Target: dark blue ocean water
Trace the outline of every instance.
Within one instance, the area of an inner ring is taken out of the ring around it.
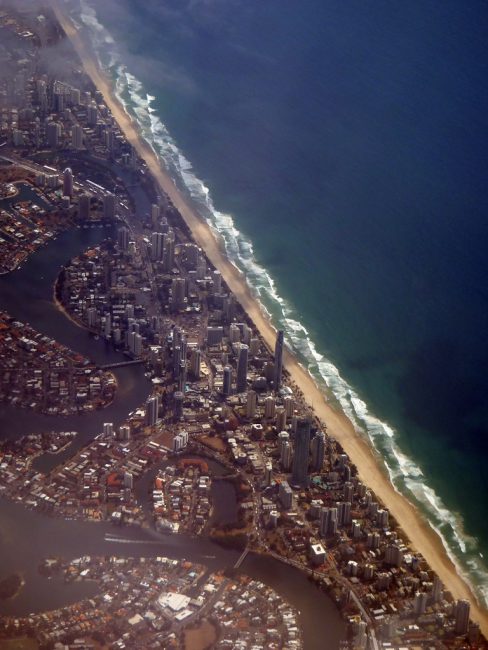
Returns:
[[[485,580],[480,553],[488,554],[488,372],[488,263],[487,259],[488,227],[488,4],[484,1],[422,0],[407,2],[343,0],[136,0],[83,2],[85,17],[103,61],[109,67],[120,94],[148,135],[196,196],[208,188],[217,213],[213,223],[226,234],[230,254],[248,266],[248,274],[275,320],[287,325],[288,341],[296,345],[317,376],[327,377],[343,406],[369,434],[384,457],[397,486],[417,502],[441,533],[461,566],[480,587]],[[108,40],[89,9],[90,3],[116,43]],[[336,366],[345,383],[333,375]]]

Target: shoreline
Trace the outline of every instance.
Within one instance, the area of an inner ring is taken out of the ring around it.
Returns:
[[[59,279],[59,276],[54,283],[53,292],[53,302],[57,310],[61,312],[69,321],[79,328],[84,331],[89,332],[89,330],[71,316],[64,306],[58,298],[56,294],[57,287]]]
[[[386,507],[397,521],[413,549],[421,553],[430,566],[454,597],[468,599],[471,603],[471,618],[479,623],[484,636],[488,636],[488,611],[479,604],[471,587],[459,573],[449,556],[440,537],[414,505],[398,492],[387,475],[386,469],[369,442],[362,438],[345,415],[334,410],[327,402],[324,394],[308,371],[300,363],[293,353],[284,348],[284,366],[308,403],[313,403],[314,414],[327,425],[327,433],[339,442],[357,468],[359,477]],[[210,227],[182,195],[165,170],[151,147],[143,138],[137,125],[127,113],[115,95],[111,84],[69,19],[65,16],[55,0],[50,0],[56,17],[82,62],[85,72],[103,95],[107,105],[127,140],[146,163],[149,171],[163,192],[167,194],[190,230],[196,243],[201,246],[210,261],[221,273],[224,281],[255,325],[266,344],[272,350],[274,346],[276,331],[247,284],[244,275],[226,256],[221,244]]]

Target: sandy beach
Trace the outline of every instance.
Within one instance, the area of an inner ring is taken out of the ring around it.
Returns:
[[[395,490],[380,459],[376,456],[368,442],[359,436],[352,424],[343,414],[336,411],[326,402],[325,396],[308,373],[288,350],[285,354],[285,365],[292,379],[303,393],[309,403],[313,403],[315,413],[326,424],[328,433],[337,439],[358,469],[361,480],[371,488],[399,523],[410,541],[412,548],[421,553],[455,598],[470,599],[472,619],[478,622],[484,635],[488,638],[488,611],[480,606],[469,586],[457,572],[456,568],[449,558],[439,537],[410,502]],[[81,59],[87,73],[97,88],[103,93],[106,103],[128,140],[145,161],[161,188],[170,198],[192,232],[195,240],[204,250],[212,263],[221,273],[228,286],[255,324],[269,348],[274,349],[276,332],[248,287],[245,278],[227,258],[214,234],[210,228],[180,193],[148,144],[141,138],[137,126],[127,114],[115,96],[110,82],[99,68],[95,59],[72,24],[56,4],[56,0],[51,0],[58,19]]]

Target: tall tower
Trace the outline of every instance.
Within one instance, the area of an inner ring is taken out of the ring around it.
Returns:
[[[292,469],[292,484],[298,486],[306,486],[308,483],[308,473],[309,455],[310,443],[311,423],[309,418],[298,418],[295,438],[294,453]]]
[[[249,349],[247,345],[241,344],[239,352],[237,368],[237,377],[236,388],[238,393],[244,392],[246,389],[247,381],[248,359],[248,355]]]
[[[186,278],[173,278],[171,288],[171,296],[170,303],[173,311],[177,311],[183,308],[185,304],[186,294]]]
[[[128,228],[124,225],[119,228],[117,232],[117,243],[120,250],[124,252],[128,250],[129,246],[130,232]]]
[[[159,395],[154,395],[156,396],[149,397],[146,402],[146,421],[148,425],[153,426],[157,423],[158,419],[159,411]]]
[[[87,113],[88,123],[92,126],[96,126],[98,118],[98,111],[97,104],[93,101],[92,101],[87,108]]]
[[[442,600],[443,585],[439,577],[436,575],[434,578],[432,592],[432,600],[436,603]]]
[[[160,214],[160,206],[157,204],[152,204],[151,207],[151,220],[152,226],[155,230],[159,224]]]
[[[79,196],[78,210],[79,218],[82,220],[88,220],[90,213],[90,196],[87,194],[83,194]]]
[[[175,236],[172,230],[164,234],[163,241],[163,255],[162,259],[163,265],[163,269],[166,271],[171,271],[174,265],[175,243]]]
[[[213,280],[212,292],[215,296],[221,293],[222,279],[220,271],[216,270],[214,270],[212,274],[212,282]]]
[[[222,391],[224,396],[230,396],[232,389],[232,368],[229,366],[225,366],[223,373],[223,391]]]
[[[251,419],[255,417],[257,404],[257,394],[254,390],[249,390],[247,394],[246,413],[246,418]]]
[[[281,386],[282,378],[283,354],[284,334],[283,330],[278,330],[276,340],[275,349],[275,353],[274,382],[274,386],[275,392],[279,390]]]
[[[311,446],[312,454],[312,467],[314,471],[320,471],[323,465],[325,454],[325,435],[322,431],[318,431],[312,440]]]
[[[151,261],[159,261],[162,259],[163,249],[163,234],[158,232],[153,232],[151,236]]]
[[[456,605],[455,612],[455,631],[457,635],[462,635],[466,634],[468,630],[470,609],[470,605],[469,601],[465,600],[458,600]]]
[[[190,360],[190,367],[192,375],[194,379],[200,379],[201,367],[201,353],[199,349],[196,348],[192,350]]]
[[[81,126],[77,124],[72,126],[71,135],[71,147],[74,149],[79,150],[83,148],[83,130]]]
[[[73,174],[71,168],[67,167],[64,171],[63,176],[63,195],[71,198],[73,195]]]
[[[107,193],[103,199],[103,215],[105,219],[115,219],[115,196],[111,193]]]
[[[47,124],[46,133],[48,144],[52,148],[57,148],[59,145],[59,141],[61,134],[61,125],[55,122],[51,122]]]

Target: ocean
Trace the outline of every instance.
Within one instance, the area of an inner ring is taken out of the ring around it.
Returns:
[[[488,472],[488,372],[488,265],[485,246],[488,241],[488,85],[488,8],[484,0],[462,4],[453,0],[414,0],[408,3],[350,0],[264,0],[72,0],[74,21],[87,32],[117,94],[184,193],[192,198],[202,215],[224,240],[228,256],[243,272],[276,326],[285,329],[287,344],[382,457],[395,487],[417,505],[440,535],[452,559],[474,587],[480,600],[488,605]]]

